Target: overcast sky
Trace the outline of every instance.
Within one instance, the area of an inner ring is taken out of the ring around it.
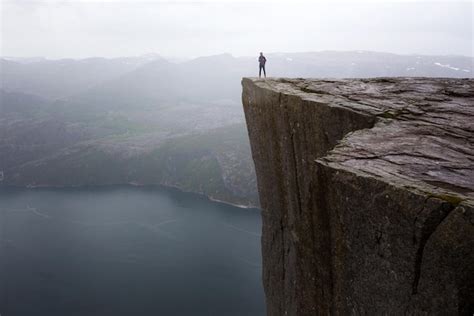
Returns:
[[[473,1],[445,1],[441,2],[415,1],[281,1],[199,1],[120,0],[1,0],[1,55],[18,57],[41,56],[52,58],[72,57],[77,58],[96,56],[112,57],[138,55],[153,52],[170,57],[193,57],[227,52],[236,56],[254,55],[260,51],[269,52],[291,52],[333,50],[368,50],[410,54],[414,53],[431,54],[452,54],[473,56]]]

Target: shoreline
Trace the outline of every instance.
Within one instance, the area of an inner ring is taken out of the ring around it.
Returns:
[[[12,185],[0,185],[0,190],[3,188],[30,189],[64,189],[81,188],[108,187],[119,186],[142,187],[144,188],[149,187],[160,187],[166,189],[171,189],[176,190],[182,193],[193,194],[203,197],[214,203],[219,203],[235,207],[242,209],[252,209],[261,210],[260,207],[256,206],[252,204],[247,205],[234,203],[212,197],[203,193],[192,191],[188,191],[184,190],[179,187],[174,185],[154,184],[143,184],[138,182],[132,181],[133,182],[123,183],[97,184],[91,185],[66,185],[68,186],[60,185],[28,185],[24,186]]]

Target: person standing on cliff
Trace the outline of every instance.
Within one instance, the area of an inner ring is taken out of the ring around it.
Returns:
[[[261,78],[261,73],[263,68],[264,76],[266,79],[266,72],[265,67],[266,59],[262,52],[260,52],[260,55],[258,60],[259,62],[259,78]]]

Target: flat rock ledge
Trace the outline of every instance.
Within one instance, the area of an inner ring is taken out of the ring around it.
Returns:
[[[242,97],[257,175],[263,222],[262,246],[263,256],[263,276],[268,315],[316,315],[320,314],[351,315],[400,315],[451,314],[472,315],[474,311],[474,80],[437,78],[388,78],[329,80],[307,79],[266,79],[244,78]]]

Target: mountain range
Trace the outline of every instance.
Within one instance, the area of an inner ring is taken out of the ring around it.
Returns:
[[[135,57],[49,60],[42,58],[0,58],[0,170],[4,173],[2,185],[28,186],[59,186],[102,185],[123,183],[144,184],[160,184],[207,195],[211,198],[239,205],[258,206],[256,183],[241,103],[241,77],[255,76],[258,70],[257,57],[237,57],[227,54],[197,58],[177,63],[154,54]],[[348,52],[325,51],[310,53],[276,53],[267,55],[267,75],[278,77],[371,77],[390,76],[473,77],[474,58],[461,56],[399,55],[364,51]]]

